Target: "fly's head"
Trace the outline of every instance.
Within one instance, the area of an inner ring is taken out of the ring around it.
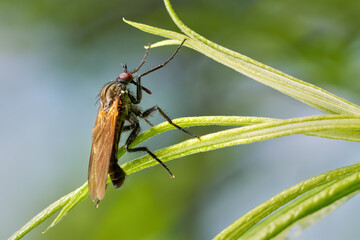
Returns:
[[[133,81],[134,77],[131,73],[129,73],[127,69],[127,65],[126,64],[123,66],[124,72],[118,75],[117,80],[118,81],[126,85],[131,82]]]
[[[143,60],[139,67],[131,72],[128,72],[127,65],[123,65],[124,72],[118,75],[117,79],[115,80],[117,81],[125,85],[126,85],[129,83],[131,83],[135,85],[138,85],[138,82],[135,82],[134,80],[137,76],[133,74],[136,73],[143,64],[145,61]],[[148,89],[142,86],[141,85],[141,89],[146,92],[146,93],[151,94],[151,91]],[[144,55],[147,56],[147,55],[148,54]],[[138,81],[140,80],[139,78]]]

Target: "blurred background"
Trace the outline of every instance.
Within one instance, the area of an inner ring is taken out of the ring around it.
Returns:
[[[87,171],[91,142],[91,132],[98,110],[97,95],[104,84],[112,80],[122,71],[121,64],[127,63],[130,69],[137,66],[144,54],[143,46],[163,39],[142,32],[124,23],[121,18],[177,31],[166,11],[161,0],[59,1],[32,0],[28,1],[6,1],[0,1],[0,102],[1,106],[0,143],[1,162],[0,175],[1,196],[0,201],[0,239],[7,238],[48,205],[83,184],[87,179]],[[157,166],[129,176],[121,189],[115,191],[112,186],[108,187],[105,199],[97,210],[89,198],[82,202],[56,226],[45,234],[40,233],[50,224],[53,217],[29,233],[25,239],[210,239],[243,214],[285,189],[312,176],[360,161],[360,155],[357,143],[302,136],[290,136],[282,138],[194,155],[166,163],[177,177],[171,180],[164,169]],[[306,81],[319,86],[356,104],[360,104],[360,27],[360,2],[333,0],[305,1],[285,0],[249,1],[182,0],[172,2],[174,9],[185,24],[211,40]],[[226,115],[289,118],[312,115],[321,113],[268,87],[264,86],[189,49],[183,48],[180,53],[167,67],[143,78],[143,84],[154,93],[150,96],[146,95],[141,104],[143,109],[159,104],[171,118],[191,116]],[[357,239],[360,233],[356,223],[360,222],[360,197],[356,196],[325,219],[305,231],[298,239]],[[181,132],[172,131],[153,138],[145,144],[154,150],[188,139]],[[176,49],[175,45],[151,50],[144,70],[162,62]],[[221,128],[191,128],[192,133],[204,134]],[[138,154],[126,154],[120,163],[136,158]],[[164,121],[157,113],[150,120],[156,124]],[[143,129],[148,129],[147,123],[142,123]]]

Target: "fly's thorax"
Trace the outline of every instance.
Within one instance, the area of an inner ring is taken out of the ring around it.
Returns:
[[[123,104],[129,97],[128,96],[129,93],[128,90],[124,84],[118,81],[114,81],[107,84],[102,90],[100,94],[100,103],[104,111],[105,111],[111,107],[115,99],[119,99]]]

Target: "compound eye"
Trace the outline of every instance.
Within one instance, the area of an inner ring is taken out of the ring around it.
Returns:
[[[118,79],[118,80],[126,82],[130,82],[134,79],[133,78],[132,74],[124,72],[124,73],[119,74]]]

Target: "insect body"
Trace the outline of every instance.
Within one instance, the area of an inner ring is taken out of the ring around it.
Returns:
[[[116,156],[121,133],[128,130],[132,130],[125,143],[125,149],[129,152],[145,152],[162,165],[167,170],[171,177],[174,177],[172,173],[160,159],[146,147],[129,148],[130,144],[134,141],[140,131],[139,117],[145,120],[151,125],[146,119],[150,114],[158,110],[162,116],[172,125],[190,136],[200,138],[190,133],[172,122],[170,118],[157,105],[147,110],[143,111],[136,105],[141,102],[142,96],[142,91],[152,94],[149,90],[141,85],[141,77],[165,66],[178,52],[185,41],[185,39],[167,61],[137,76],[133,75],[140,69],[145,62],[148,55],[149,47],[143,59],[140,64],[135,70],[128,72],[126,64],[124,67],[124,72],[119,75],[116,80],[105,85],[100,94],[100,108],[95,125],[92,131],[93,141],[91,150],[88,174],[88,183],[90,196],[93,201],[98,200],[98,202],[104,198],[106,186],[107,175],[109,174],[112,182],[115,188],[119,188],[123,183],[126,175],[123,169],[118,165]],[[128,91],[127,84],[136,84],[136,97]],[[123,125],[126,121],[130,125]]]

